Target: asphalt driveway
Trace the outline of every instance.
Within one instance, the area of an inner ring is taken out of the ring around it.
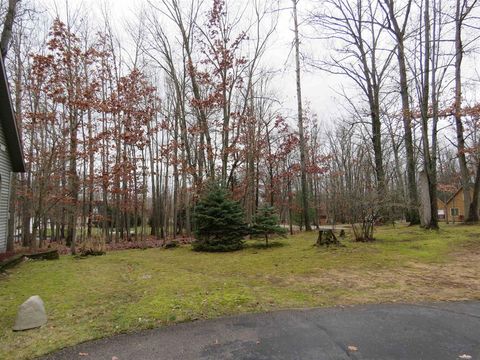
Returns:
[[[192,322],[135,333],[122,335],[85,343],[51,354],[43,359],[69,360],[74,359],[128,360],[205,359],[262,359],[337,360],[350,359],[387,360],[391,359],[414,360],[448,360],[461,359],[480,360],[480,302],[462,302],[412,305],[397,304],[356,306],[345,308],[290,310],[267,313],[242,315],[213,320]]]

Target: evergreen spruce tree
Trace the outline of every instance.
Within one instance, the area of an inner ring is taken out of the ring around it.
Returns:
[[[276,235],[285,236],[288,230],[278,225],[279,221],[278,217],[274,208],[266,205],[259,209],[256,214],[254,218],[254,222],[251,230],[252,234],[258,236],[263,236],[265,239],[266,248],[269,246],[269,235],[276,234]]]
[[[195,233],[196,240],[193,244],[193,249],[197,251],[203,251],[222,252],[238,250],[242,248],[244,244],[244,236],[250,233],[247,225],[244,221],[244,215],[242,207],[239,203],[228,198],[227,191],[217,185],[211,185],[204,197],[199,201],[194,211]]]

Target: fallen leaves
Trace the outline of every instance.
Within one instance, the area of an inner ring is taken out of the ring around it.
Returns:
[[[164,247],[166,242],[171,241],[169,240],[157,239],[152,236],[148,236],[142,241],[127,241],[115,243],[105,244],[105,250],[108,251],[126,250],[137,249],[162,248]],[[65,246],[64,244],[60,244],[53,242],[47,242],[47,246],[57,249],[60,255],[66,255],[71,253],[70,247]],[[175,241],[180,245],[187,245],[192,243],[194,239],[190,237],[186,237],[182,238],[177,238]],[[78,252],[81,249],[77,249]]]

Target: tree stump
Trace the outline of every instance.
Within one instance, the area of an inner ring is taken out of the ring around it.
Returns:
[[[329,245],[340,246],[341,244],[339,240],[338,240],[333,231],[334,230],[328,229],[321,229],[320,231],[319,229],[319,234],[317,239],[316,246],[331,246]]]

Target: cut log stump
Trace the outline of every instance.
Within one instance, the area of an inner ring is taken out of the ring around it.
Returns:
[[[59,259],[59,255],[58,250],[54,249],[55,250],[50,250],[33,253],[29,254],[25,254],[26,257],[33,260],[54,260]]]
[[[327,246],[327,247],[332,245],[335,246],[341,246],[340,242],[335,235],[332,229],[321,229],[320,231],[319,229],[319,234],[317,239],[316,246]]]
[[[58,250],[50,250],[33,253],[26,254],[20,253],[6,259],[0,262],[0,272],[3,272],[12,267],[22,262],[25,258],[33,260],[52,260],[59,259],[59,255]]]

